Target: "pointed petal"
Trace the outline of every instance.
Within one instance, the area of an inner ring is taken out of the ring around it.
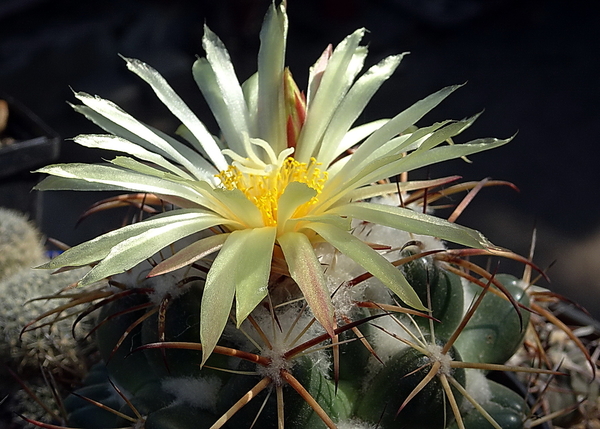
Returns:
[[[82,179],[58,177],[54,176],[47,176],[33,188],[33,190],[40,191],[54,190],[67,191],[123,191],[124,189],[122,186],[99,183],[95,183]],[[127,188],[126,190],[130,191],[132,190]]]
[[[151,277],[164,274],[192,264],[197,261],[219,250],[223,245],[230,233],[224,233],[210,236],[199,240],[184,248],[158,264],[149,272],[148,277]]]
[[[232,64],[228,51],[218,36],[214,33],[205,25],[202,43],[204,49],[206,53],[206,58],[214,74],[214,80],[216,83],[229,113],[230,121],[234,123],[239,135],[248,134],[249,129],[248,122],[248,111],[240,84]],[[238,142],[232,142],[234,148],[243,146]],[[236,137],[230,132],[231,139]],[[223,170],[227,167],[219,169]]]
[[[367,51],[365,47],[360,47],[359,44],[366,29],[359,29],[344,39],[335,49],[327,65],[313,99],[309,101],[306,121],[300,135],[295,158],[301,162],[308,162],[310,158],[315,155],[326,128],[335,112],[340,102],[347,92],[357,74],[362,68]]]
[[[236,321],[238,328],[245,319],[254,309],[267,295],[269,277],[274,244],[276,236],[276,227],[252,228],[246,236],[243,252],[238,259],[236,268],[237,272],[236,289]]]
[[[213,215],[212,213],[197,209],[182,209],[171,211],[154,216],[147,220],[126,226],[102,235],[96,238],[78,245],[67,250],[48,262],[38,268],[55,269],[68,266],[83,266],[103,259],[108,256],[112,249],[120,243],[131,238],[138,236],[152,230],[180,222],[192,222],[211,219],[208,223],[216,222],[220,224],[220,219]]]
[[[89,135],[79,135],[73,139],[76,143],[85,147],[93,148],[97,148],[127,153],[142,160],[151,162],[162,167],[176,175],[189,180],[194,179],[184,171],[168,161],[165,158],[158,154],[147,150],[141,146],[114,135]]]
[[[370,122],[356,127],[349,130],[342,138],[335,149],[332,149],[332,154],[335,156],[327,161],[324,155],[320,155],[317,159],[325,165],[331,165],[335,158],[341,155],[346,151],[366,138],[387,123],[390,119],[381,119],[376,121]],[[336,163],[332,165],[338,164]]]
[[[309,76],[308,80],[306,100],[307,100],[307,104],[311,104],[314,97],[320,85],[321,80],[326,69],[330,59],[333,52],[333,48],[330,43],[321,54],[315,63],[310,67],[309,72]]]
[[[451,123],[436,131],[429,136],[420,144],[417,150],[420,151],[425,151],[429,150],[459,134],[472,125],[480,115],[480,113],[469,118]]]
[[[264,222],[260,210],[238,189],[229,190],[221,189],[215,189],[213,192],[222,204],[223,207],[228,213],[227,217],[233,219],[237,220],[246,227],[255,228],[264,226]]]
[[[163,103],[192,133],[198,139],[195,146],[200,146],[208,155],[213,163],[219,170],[223,170],[227,168],[227,164],[214,139],[202,123],[158,72],[146,64],[138,60],[123,57],[127,64],[128,69],[136,74],[149,84],[157,96]]]
[[[239,230],[231,233],[216,257],[207,276],[202,298],[200,312],[200,338],[202,345],[202,359],[201,366],[205,363],[217,344],[229,318],[235,293],[235,286],[238,274],[237,269],[238,260],[242,255],[245,239],[250,230]]]
[[[110,251],[107,256],[83,277],[79,284],[85,286],[113,275],[124,272],[152,256],[167,246],[185,237],[223,223],[223,219],[213,215],[203,215],[195,219],[174,221],[166,225],[148,229],[142,233],[119,242]]]
[[[233,116],[237,113],[231,109],[223,95],[219,86],[214,70],[206,58],[199,58],[194,63],[192,69],[194,78],[216,120],[228,148],[239,154],[244,152],[242,141],[242,133],[249,132],[243,121],[240,121],[239,117]]]
[[[257,127],[259,112],[257,107],[258,105],[258,73],[254,73],[242,84],[242,88],[247,107],[248,107],[249,123],[249,135],[254,136],[258,135],[258,125]]]
[[[381,184],[377,184],[360,188],[348,193],[347,196],[350,201],[353,202],[367,199],[388,194],[397,194],[398,191],[403,192],[411,191],[442,186],[455,181],[461,178],[460,176],[450,176],[444,178],[420,181],[397,182]],[[400,200],[397,201],[400,205]]]
[[[36,186],[36,190],[66,189],[81,190],[87,189],[92,190],[123,190],[176,196],[190,201],[198,205],[207,206],[209,201],[198,190],[187,185],[152,176],[107,165],[96,165],[74,163],[70,164],[57,164],[48,166],[35,171],[69,179],[75,179],[73,188],[66,188],[67,181],[43,181]],[[83,181],[90,183],[90,188],[84,188]],[[52,187],[58,185],[62,187]],[[106,188],[101,187],[106,184]]]
[[[342,167],[346,171],[342,174],[341,170],[333,180],[328,182],[320,197],[322,201],[320,209],[325,209],[334,205],[339,201],[344,200],[348,201],[347,194],[360,187],[374,183],[380,180],[395,176],[403,172],[408,172],[429,165],[452,159],[458,158],[501,146],[511,141],[512,137],[508,139],[481,139],[466,143],[437,147],[424,152],[418,151],[413,151],[406,156],[401,153],[382,157],[372,161],[359,171],[346,169],[351,160]],[[350,179],[343,182],[343,177]]]
[[[380,280],[391,290],[405,303],[418,310],[426,310],[415,291],[404,277],[401,272],[382,256],[366,244],[348,232],[339,229],[334,226],[327,224],[314,222],[307,225],[307,228],[312,229],[341,252],[353,260]]]
[[[258,137],[270,143],[277,154],[286,148],[286,123],[283,94],[283,75],[288,24],[284,3],[277,7],[273,2],[267,12],[260,34],[261,43],[258,58],[258,104],[257,108],[260,114],[257,118]]]
[[[294,213],[299,206],[311,200],[317,193],[314,189],[303,183],[297,182],[293,182],[288,184],[288,185],[278,201],[277,220],[278,225],[283,226],[287,220],[291,218]]]
[[[344,168],[346,170],[353,170],[359,161],[364,162],[364,160],[373,159],[368,156],[373,153],[379,147],[395,136],[401,134],[425,115],[440,103],[453,92],[461,86],[458,85],[443,88],[443,89],[419,101],[397,115],[385,125],[371,135],[357,150],[351,159]]]
[[[291,276],[298,285],[304,296],[315,317],[319,322],[323,326],[330,336],[334,337],[334,311],[330,296],[323,273],[323,269],[316,256],[312,245],[305,234],[296,232],[288,232],[278,237],[277,241],[280,245],[285,257],[289,270]]]
[[[110,132],[112,132],[110,123],[116,124],[118,131],[123,129],[127,130],[127,134],[137,136],[138,141],[132,140],[137,143],[141,140],[145,141],[150,145],[159,149],[163,154],[167,154],[173,160],[179,163],[187,169],[199,179],[205,180],[211,175],[204,169],[199,167],[200,163],[196,163],[196,158],[201,158],[199,154],[182,144],[174,145],[150,127],[142,123],[130,115],[115,104],[99,97],[94,97],[84,93],[80,92],[74,95],[95,113],[93,117],[97,119],[102,117],[108,119],[100,123]],[[89,113],[89,110],[82,109],[82,112]],[[127,135],[117,134],[128,139]]]
[[[475,248],[494,248],[495,246],[490,242],[478,231],[452,223],[438,217],[417,212],[406,208],[372,203],[356,202],[334,208],[327,212],[350,217],[418,234],[433,236],[445,240]]]
[[[327,165],[335,159],[340,153],[340,149],[338,146],[342,141],[344,136],[354,122],[362,112],[374,94],[386,80],[390,77],[402,60],[403,55],[397,55],[388,57],[371,68],[354,83],[336,110],[334,115],[322,140],[327,143],[322,145],[316,158],[321,162]]]
[[[436,147],[425,152],[417,151],[412,152],[404,157],[399,156],[394,160],[392,156],[388,159],[383,159],[373,163],[374,168],[372,169],[372,173],[364,175],[359,173],[361,179],[356,185],[361,186],[378,181],[380,179],[394,176],[404,171],[411,171],[426,166],[449,160],[458,158],[499,147],[511,141],[513,137],[506,139],[487,138],[479,139],[466,143]]]

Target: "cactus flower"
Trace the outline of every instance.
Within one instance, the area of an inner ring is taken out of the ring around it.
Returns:
[[[382,183],[383,179],[424,166],[494,148],[510,141],[489,138],[456,145],[442,144],[472,124],[476,117],[418,128],[413,124],[459,87],[447,87],[422,100],[392,118],[353,126],[374,93],[397,67],[404,55],[389,56],[360,75],[368,49],[359,44],[366,30],[360,29],[346,37],[334,50],[330,45],[310,70],[306,93],[301,92],[284,64],[288,21],[284,5],[269,7],[262,29],[257,72],[240,85],[227,51],[220,39],[206,26],[202,43],[207,55],[193,64],[193,76],[220,126],[221,140],[214,137],[158,72],[138,60],[125,59],[128,68],[148,83],[162,102],[183,123],[177,133],[186,143],[145,125],[109,101],[83,93],[74,94],[84,104],[73,107],[105,130],[109,134],[81,135],[73,140],[80,145],[125,153],[103,165],[75,164],[50,165],[38,171],[50,175],[36,187],[41,190],[113,190],[153,193],[177,208],[105,234],[68,250],[42,267],[51,269],[95,264],[79,284],[86,285],[132,268],[170,244],[204,230],[204,236],[160,263],[149,275],[157,275],[177,269],[217,252],[206,278],[201,307],[201,339],[205,361],[217,343],[227,321],[234,301],[238,326],[267,295],[269,280],[274,266],[296,282],[317,320],[333,336],[335,317],[323,270],[314,250],[315,243],[326,241],[378,278],[406,304],[423,310],[424,306],[399,270],[350,231],[351,220],[358,219],[420,234],[426,234],[474,248],[493,246],[478,232],[411,209],[368,202],[371,197],[397,191],[399,184]],[[400,185],[408,191],[410,182]]]

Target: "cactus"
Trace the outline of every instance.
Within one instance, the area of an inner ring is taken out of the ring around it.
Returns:
[[[41,417],[48,411],[33,401],[26,401],[28,394],[20,388],[17,380],[29,383],[28,387],[41,402],[50,403],[52,409],[53,390],[47,380],[51,377],[64,394],[81,380],[87,369],[85,355],[90,342],[75,340],[71,332],[77,332],[81,337],[85,329],[82,323],[73,330],[72,319],[59,318],[47,320],[40,329],[23,329],[47,313],[54,313],[55,301],[50,298],[66,287],[77,282],[88,269],[82,269],[54,274],[46,270],[37,270],[32,267],[46,261],[40,233],[34,225],[26,220],[25,216],[10,210],[0,209],[0,297],[0,361],[4,364],[0,370],[0,384],[3,394],[10,393],[15,396],[13,411],[22,412],[34,417]],[[46,299],[37,299],[44,295]]]
[[[522,346],[528,331],[538,329],[531,311],[569,333],[530,289],[531,261],[492,245],[482,234],[454,223],[466,205],[483,186],[506,184],[489,181],[452,185],[456,177],[416,182],[404,181],[407,171],[436,162],[461,157],[505,144],[510,140],[484,139],[458,145],[442,145],[471,125],[477,116],[460,121],[445,121],[420,129],[413,124],[458,87],[445,88],[392,118],[349,129],[375,90],[391,75],[403,56],[390,56],[356,80],[367,50],[359,44],[365,30],[356,30],[334,49],[328,48],[311,70],[307,96],[301,93],[283,63],[288,20],[284,5],[270,7],[261,34],[258,74],[240,86],[222,42],[206,27],[203,43],[207,56],[195,62],[193,73],[219,123],[225,142],[217,142],[159,74],[141,61],[126,59],[128,68],[143,78],[183,124],[178,133],[189,142],[189,146],[140,123],[112,103],[80,92],[75,95],[84,104],[74,108],[114,135],[77,136],[76,144],[124,152],[138,159],[119,156],[106,165],[67,164],[49,166],[39,171],[51,175],[38,185],[38,190],[126,190],[140,193],[101,201],[85,215],[129,203],[153,215],[74,247],[42,266],[48,269],[93,266],[78,283],[84,291],[60,293],[69,302],[36,318],[38,322],[87,303],[79,318],[99,312],[91,334],[102,360],[86,376],[81,387],[64,400],[64,427],[177,429],[198,428],[440,428],[479,429],[485,427],[518,429],[543,423],[520,395],[488,378],[492,371],[505,370],[550,377],[560,375],[557,369],[505,365]],[[471,256],[505,257],[523,261],[530,273],[521,280],[505,274],[492,274],[470,260]],[[426,213],[434,200],[466,189],[471,193],[447,220]],[[590,364],[592,360],[583,345],[569,336]],[[468,248],[447,249],[445,242],[458,243]],[[387,178],[400,174],[404,180],[394,184]],[[96,284],[108,277],[109,286]]]
[[[356,428],[484,428],[523,429],[537,420],[522,396],[486,377],[491,370],[516,370],[503,364],[521,348],[528,325],[533,326],[528,306],[535,305],[536,294],[528,295],[529,284],[510,275],[485,273],[479,278],[453,269],[468,262],[456,257],[457,252],[444,249],[443,243],[429,239],[427,244],[402,233],[391,234],[388,228],[370,224],[357,229],[356,234],[367,234],[390,251],[386,256],[392,258],[431,309],[429,316],[397,305],[392,294],[375,278],[363,275],[350,259],[325,248],[321,250],[335,259],[328,272],[333,283],[346,279],[333,298],[339,316],[334,339],[317,323],[293,282],[272,278],[270,299],[254,310],[238,329],[232,318],[214,352],[202,367],[202,346],[198,335],[201,322],[199,310],[205,282],[201,267],[183,269],[158,277],[147,277],[151,264],[112,278],[99,300],[92,301],[85,313],[99,311],[92,337],[103,361],[92,368],[79,389],[65,399],[65,427],[100,428],[245,428],[255,421],[255,427],[316,428],[323,427]],[[522,365],[516,369],[546,377],[554,372]],[[520,318],[514,303],[522,304]]]
[[[148,428],[249,427],[254,419],[256,427],[316,428],[323,427],[439,428],[450,427],[480,428],[484,427],[521,428],[531,415],[525,400],[516,393],[486,378],[488,364],[504,363],[521,343],[528,320],[524,315],[521,328],[515,308],[499,289],[482,297],[470,318],[466,318],[473,297],[483,289],[449,271],[434,256],[425,256],[414,240],[400,253],[401,267],[416,288],[424,287],[436,320],[406,314],[380,282],[370,279],[338,293],[351,295],[352,309],[344,309],[345,319],[339,321],[337,342],[331,339],[304,304],[297,302],[298,293],[291,286],[280,302],[271,300],[253,311],[238,329],[233,321],[227,324],[224,335],[203,368],[198,333],[201,322],[198,310],[205,281],[187,268],[162,279],[146,278],[143,273],[117,276],[112,281],[120,287],[93,307],[101,310],[93,336],[103,361],[91,371],[81,388],[65,400],[68,427],[122,427],[143,424]],[[498,280],[518,299],[523,299],[524,290],[513,276],[497,275]],[[351,264],[340,259],[338,268],[331,269],[333,279],[343,274]],[[487,338],[490,331],[495,333],[494,341],[460,341],[462,335]],[[374,296],[386,299],[376,303],[365,299]]]
[[[41,264],[44,260],[44,251],[41,234],[33,224],[28,220],[26,216],[16,211],[4,208],[0,208],[0,279],[5,278],[24,268],[29,268],[33,266]]]

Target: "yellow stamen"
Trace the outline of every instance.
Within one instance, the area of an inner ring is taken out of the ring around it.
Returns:
[[[275,226],[277,222],[278,201],[290,182],[299,182],[305,184],[316,191],[317,195],[296,210],[296,216],[306,213],[309,206],[316,203],[327,179],[327,173],[318,168],[321,164],[317,162],[315,158],[311,158],[309,163],[301,163],[289,156],[279,168],[266,175],[243,174],[236,166],[229,166],[227,170],[221,172],[215,176],[220,179],[223,186],[228,190],[239,189],[258,207],[261,212],[266,226]]]

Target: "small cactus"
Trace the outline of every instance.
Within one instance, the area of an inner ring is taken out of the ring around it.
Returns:
[[[51,296],[68,285],[76,283],[86,269],[54,274],[47,271],[30,268],[24,268],[14,274],[0,281],[0,294],[3,298],[0,303],[0,358],[22,374],[39,371],[40,366],[51,371],[72,371],[81,367],[82,361],[77,341],[72,336],[72,319],[57,320],[48,327],[23,332],[24,327],[43,314],[54,309],[56,305],[53,300],[32,300],[41,296]]]
[[[17,380],[26,383],[32,394],[55,411],[53,389],[49,384],[49,376],[58,386],[71,388],[87,371],[85,355],[90,342],[75,340],[71,332],[76,332],[82,337],[85,329],[81,323],[73,330],[72,318],[64,319],[60,313],[55,320],[48,318],[42,328],[29,330],[25,328],[45,314],[52,313],[56,306],[54,297],[61,290],[77,282],[87,270],[81,269],[54,274],[48,271],[32,268],[46,261],[40,233],[25,216],[11,210],[0,209],[0,315],[0,361],[4,364],[0,369],[1,394],[11,394],[7,401],[14,403],[13,411],[25,413],[35,418],[44,415],[49,411],[32,400],[25,400],[30,394],[20,388]],[[36,299],[44,295],[46,299]]]
[[[42,237],[40,233],[31,221],[29,221],[25,215],[13,210],[0,207],[0,279],[10,276],[23,268],[29,268],[41,264],[44,260],[44,251]]]

